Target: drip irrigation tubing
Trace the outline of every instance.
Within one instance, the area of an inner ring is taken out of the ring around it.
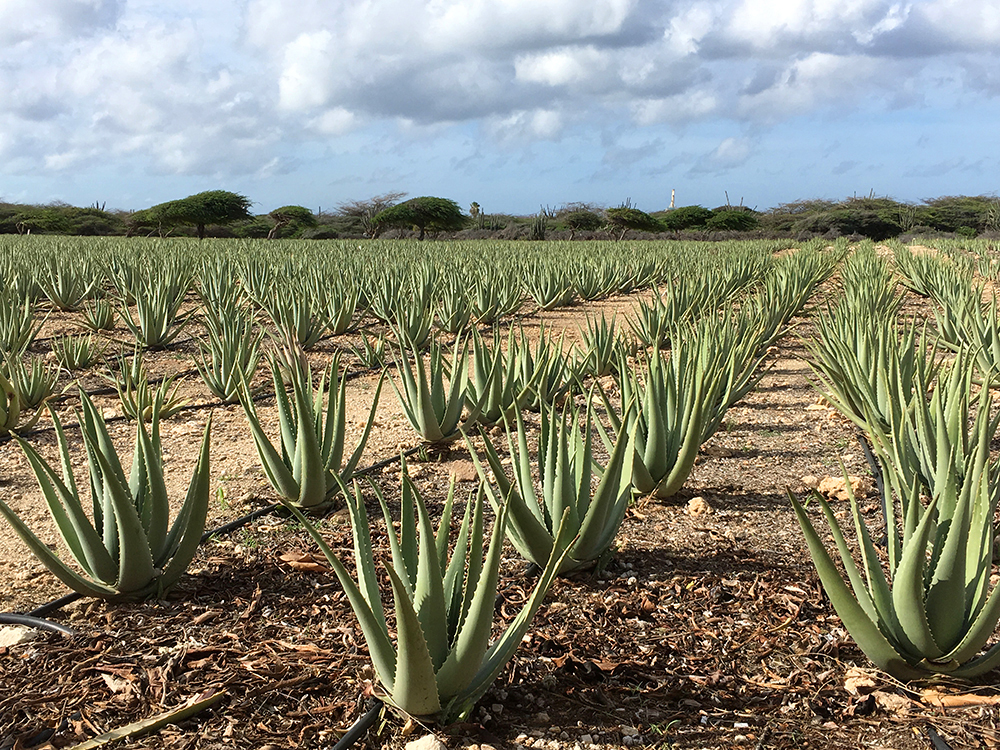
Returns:
[[[60,633],[64,635],[72,637],[77,635],[76,631],[66,626],[37,617],[30,615],[11,613],[0,613],[0,624],[25,626],[36,629]]]
[[[374,705],[363,715],[359,719],[355,721],[334,747],[333,750],[346,750],[351,747],[366,734],[369,729],[375,724],[382,712],[384,705],[381,700],[375,699]]]

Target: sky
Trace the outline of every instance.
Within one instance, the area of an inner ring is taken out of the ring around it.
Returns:
[[[1000,2],[985,0],[426,0],[0,0],[0,201],[138,209],[205,190],[225,189],[249,196],[256,214],[292,203],[323,211],[388,192],[449,197],[466,209],[475,200],[486,213],[526,214],[576,201],[614,207],[626,200],[647,212],[665,209],[675,189],[676,205],[741,203],[762,210],[793,200],[875,194],[913,202],[938,196],[994,194],[1000,187]]]

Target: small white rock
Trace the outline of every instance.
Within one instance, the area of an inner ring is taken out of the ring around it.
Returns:
[[[23,626],[15,625],[0,627],[0,647],[8,647],[31,641],[37,636],[38,632],[34,629]]]
[[[433,734],[429,734],[417,739],[406,743],[405,750],[447,750],[447,746],[443,743]]]

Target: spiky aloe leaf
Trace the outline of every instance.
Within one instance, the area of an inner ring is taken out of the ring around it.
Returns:
[[[883,634],[876,623],[870,618],[845,582],[800,503],[789,492],[788,497],[793,506],[804,535],[815,567],[826,592],[845,627],[865,654],[875,665],[901,679],[916,679],[925,674],[910,664],[892,645]]]
[[[389,694],[393,693],[397,672],[396,665],[397,659],[396,650],[389,639],[380,601],[370,602],[322,536],[297,507],[288,503],[286,506],[303,526],[320,548],[341,584],[362,630],[373,665],[380,681]],[[375,573],[370,544],[367,548],[356,547],[355,551],[360,561],[359,570],[363,565],[370,580]],[[363,504],[359,509],[349,502],[353,525],[365,516]]]

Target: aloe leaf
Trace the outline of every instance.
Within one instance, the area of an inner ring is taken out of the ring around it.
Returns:
[[[478,699],[486,692],[514,654],[564,561],[572,542],[571,532],[564,518],[560,520],[552,553],[535,586],[521,610],[501,636],[490,645],[478,670],[462,692],[456,696],[449,707],[451,716],[459,718],[467,714]]]
[[[635,457],[634,442],[635,426],[627,437],[620,432],[616,440],[615,449],[609,459],[585,516],[579,526],[578,535],[571,548],[570,555],[574,560],[589,561],[597,559],[609,549],[617,535],[631,499],[631,482],[632,466]]]
[[[244,387],[240,389],[240,398],[254,442],[259,454],[264,472],[272,486],[281,498],[291,501],[295,500],[299,494],[299,487],[292,473],[286,465],[282,457],[274,448],[262,427],[255,407],[250,397],[248,387],[244,382]]]
[[[930,583],[927,588],[925,607],[929,627],[935,642],[946,652],[952,650],[961,639],[966,625],[966,558],[969,541],[969,527],[971,511],[969,505],[973,491],[971,487],[972,478],[967,478],[947,527]]]
[[[446,701],[464,689],[480,668],[488,646],[493,620],[494,603],[499,575],[503,537],[507,521],[507,513],[502,510],[495,523],[483,569],[470,600],[467,613],[456,634],[450,653],[438,672],[437,678],[440,696]]]
[[[868,658],[880,668],[885,670],[897,678],[906,680],[919,678],[923,673],[910,664],[891,644],[861,606],[843,579],[802,507],[790,492],[788,496],[792,504],[804,535],[815,567],[826,592],[845,627]]]
[[[35,534],[5,502],[0,499],[0,513],[39,561],[59,580],[73,590],[81,594],[98,598],[108,598],[117,592],[112,586],[103,585],[94,580],[84,577],[69,567],[43,542]]]
[[[170,588],[187,569],[197,552],[204,530],[210,498],[210,438],[212,421],[210,416],[205,429],[198,461],[190,482],[184,501],[163,544],[163,553],[170,556],[161,576],[161,588]],[[163,565],[162,561],[156,561],[157,565]]]
[[[69,489],[48,465],[28,443],[19,438],[15,438],[22,449],[31,466],[44,496],[51,515],[62,538],[66,543],[73,557],[90,576],[107,585],[113,584],[117,576],[117,564],[104,545],[102,536],[91,524],[82,509],[74,486]],[[61,437],[60,444],[61,452],[67,447],[59,425],[56,438]],[[68,475],[72,483],[72,472]]]
[[[388,373],[384,368],[381,374],[372,399],[372,405],[363,431],[355,450],[340,471],[346,481],[353,477],[354,472],[361,459],[369,438],[377,410],[382,389]],[[341,395],[341,413],[344,413],[344,396]]]
[[[394,686],[389,693],[390,701],[401,710],[413,716],[433,716],[441,710],[437,682],[433,663],[421,624],[405,586],[392,566],[386,567],[392,585],[396,616],[397,642],[398,653]]]
[[[490,501],[495,513],[499,515],[501,507],[506,507],[510,516],[507,532],[508,537],[519,553],[527,560],[539,564],[550,556],[552,545],[552,535],[539,517],[539,511],[532,495],[531,506],[522,496],[515,485],[508,480],[498,454],[483,431],[487,459],[504,503],[497,499],[487,481],[485,470],[474,447],[466,435],[466,440],[474,463],[480,476],[481,486],[486,487]],[[520,462],[522,456],[527,459],[527,444],[515,457],[511,446],[512,461]],[[524,429],[519,427],[519,441]],[[526,468],[530,476],[530,464]]]
[[[933,498],[926,510],[915,532],[904,544],[900,562],[894,576],[892,591],[893,603],[902,629],[918,653],[927,658],[934,659],[942,656],[944,652],[935,640],[928,622],[925,604],[924,576],[926,551],[935,513],[937,498]]]
[[[419,529],[417,560],[413,590],[413,603],[424,633],[427,645],[435,670],[441,667],[447,657],[449,648],[447,627],[441,626],[449,621],[445,598],[443,576],[437,551],[435,537],[425,504],[420,494],[413,487],[413,493],[417,508],[417,525]]]
[[[303,526],[320,548],[338,579],[358,620],[367,644],[373,665],[381,683],[388,693],[392,693],[396,678],[396,651],[389,639],[380,602],[370,603],[342,563],[317,530],[294,505],[285,505]],[[368,548],[364,566],[373,572],[375,567]],[[357,520],[352,506],[352,522]],[[356,548],[358,555],[365,551]],[[375,610],[381,615],[376,617]]]

